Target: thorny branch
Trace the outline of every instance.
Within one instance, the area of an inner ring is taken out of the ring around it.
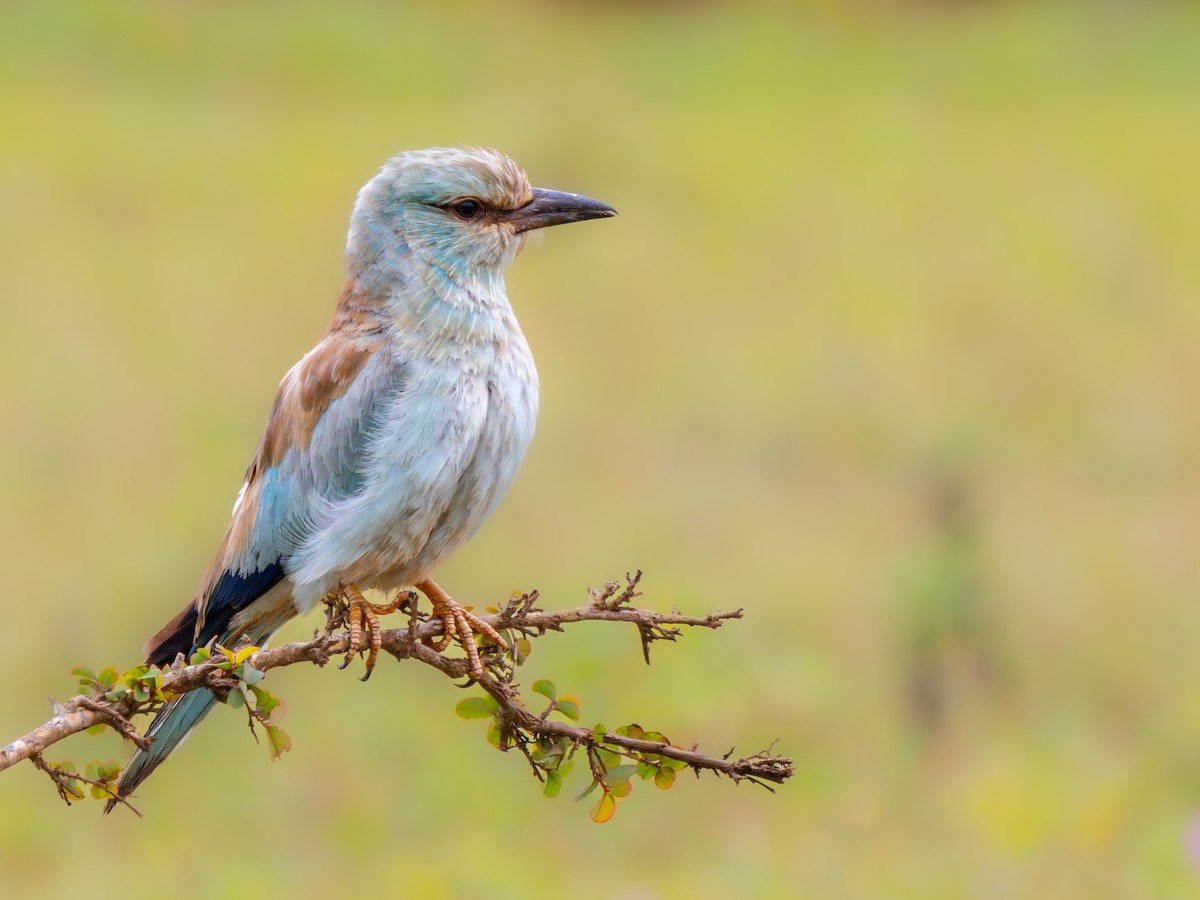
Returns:
[[[498,703],[498,718],[507,746],[517,746],[529,757],[528,743],[541,738],[568,740],[573,750],[583,747],[590,753],[600,747],[627,755],[649,753],[679,761],[699,773],[706,770],[738,781],[747,780],[771,789],[767,783],[781,784],[794,773],[792,761],[765,750],[740,759],[710,756],[689,748],[583,728],[534,714],[523,704],[515,683],[516,666],[493,654],[486,657],[487,672],[475,682]],[[480,616],[500,631],[516,632],[531,640],[574,623],[590,621],[630,623],[637,628],[647,663],[652,642],[678,639],[682,627],[719,628],[728,620],[742,618],[742,610],[714,612],[700,618],[633,607],[641,572],[627,577],[624,585],[613,581],[600,590],[589,590],[589,601],[580,607],[548,611],[539,608],[536,590],[511,600],[495,614]],[[133,716],[156,711],[160,702],[137,702],[129,693],[116,702],[80,694],[60,704],[52,700],[54,714],[51,719],[0,750],[0,772],[27,758],[53,778],[61,794],[64,789],[64,777],[40,757],[46,749],[70,735],[101,724],[110,726],[143,749],[149,745],[132,724]],[[445,656],[430,646],[442,631],[441,621],[424,619],[411,604],[408,627],[382,631],[382,650],[397,659],[417,659],[453,679],[467,677],[467,660]],[[255,651],[245,662],[260,671],[306,662],[322,666],[349,648],[348,635],[335,630],[343,623],[339,610],[330,608],[324,634],[314,633],[313,640]],[[162,690],[174,695],[207,688],[223,698],[239,687],[238,679],[220,667],[218,657],[193,665],[186,665],[181,654],[162,679]],[[96,785],[77,774],[78,780]]]

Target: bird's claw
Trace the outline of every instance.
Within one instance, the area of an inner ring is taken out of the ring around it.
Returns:
[[[477,678],[482,677],[484,670],[474,638],[476,633],[484,635],[503,650],[509,650],[508,644],[493,626],[469,610],[459,605],[432,580],[427,579],[415,585],[431,602],[433,616],[442,622],[443,636],[435,642],[429,639],[428,644],[439,652],[445,650],[456,638],[466,652],[470,676]]]
[[[349,646],[343,663],[338,666],[339,670],[347,667],[361,650],[364,627],[367,633],[368,655],[365,664],[365,673],[360,680],[364,682],[369,679],[375,666],[382,643],[382,631],[379,617],[392,613],[401,608],[410,597],[409,592],[401,591],[389,604],[374,604],[367,601],[357,586],[352,584],[344,587],[340,593],[346,602],[346,622],[349,633]]]

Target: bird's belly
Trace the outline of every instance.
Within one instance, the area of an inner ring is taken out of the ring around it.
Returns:
[[[372,463],[362,491],[332,512],[335,521],[314,540],[306,571],[296,573],[312,584],[297,591],[298,608],[345,583],[384,590],[410,585],[430,575],[434,568],[480,528],[514,477],[534,432],[537,407],[537,376],[527,346],[518,353],[499,358],[469,377],[460,376],[435,391],[430,383],[418,394],[401,399],[371,448]]]
[[[410,584],[431,574],[434,568],[477,532],[498,503],[514,478],[533,435],[537,410],[536,378],[515,378],[500,374],[487,380],[484,388],[487,397],[486,414],[479,428],[474,446],[433,528],[411,559],[403,560],[379,575],[379,588],[388,589]]]

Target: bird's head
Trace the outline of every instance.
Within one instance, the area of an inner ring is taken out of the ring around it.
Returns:
[[[532,187],[521,168],[505,155],[491,149],[434,149],[404,152],[391,159],[360,192],[352,216],[348,252],[352,263],[367,264],[376,259],[394,264],[405,258],[418,260],[449,279],[462,280],[501,273],[520,250],[529,231],[554,225],[616,215],[614,208],[584,196]]]

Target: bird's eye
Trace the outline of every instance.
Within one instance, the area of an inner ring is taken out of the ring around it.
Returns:
[[[448,206],[459,218],[465,220],[475,218],[483,209],[482,205],[479,201],[472,199],[463,199],[452,203]]]

